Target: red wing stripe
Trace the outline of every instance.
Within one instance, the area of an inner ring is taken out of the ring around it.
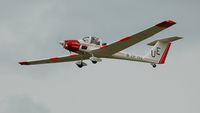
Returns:
[[[55,61],[59,60],[59,57],[53,57],[48,60]]]
[[[170,50],[171,43],[168,43],[167,47],[164,52],[160,60],[159,64],[164,64],[167,56],[168,54],[169,48]]]
[[[79,55],[77,54],[71,54],[68,56],[73,57]]]
[[[168,21],[164,21],[156,25],[158,27],[168,28],[169,27],[177,23],[171,20],[166,20]]]
[[[129,39],[129,37],[125,37],[125,38],[120,39],[120,42],[125,41]]]
[[[107,48],[109,46],[107,45],[103,45],[105,46],[101,46],[100,48]]]

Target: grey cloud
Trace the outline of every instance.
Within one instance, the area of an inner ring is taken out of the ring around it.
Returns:
[[[9,97],[0,101],[0,112],[3,113],[50,113],[44,106],[33,101],[30,97],[24,96],[11,96],[13,97]]]
[[[190,112],[199,113],[199,92],[199,58],[199,35],[200,17],[197,12],[200,10],[199,1],[195,0],[122,0],[64,0],[16,0],[0,0],[0,87],[1,91],[0,95],[1,105],[0,109],[3,113],[16,111],[20,112],[52,112],[59,113],[63,112],[78,113],[105,113],[112,112],[119,113],[123,112],[156,113],[164,112],[165,113],[171,112],[178,113],[176,112],[186,113]],[[60,40],[69,39],[77,39],[87,35],[94,35],[102,38],[107,42],[115,41],[125,36],[133,34],[166,19],[171,19],[177,21],[176,25],[139,44],[132,46],[128,51],[143,55],[147,52],[149,47],[145,44],[156,39],[176,35],[185,37],[183,39],[174,43],[170,51],[165,65],[159,65],[155,70],[148,64],[144,64],[133,62],[103,59],[101,63],[94,65],[88,61],[88,66],[82,69],[78,69],[73,62],[58,64],[33,66],[27,67],[18,65],[17,62],[21,60],[32,59],[37,59],[55,56],[62,56],[68,54],[58,43]],[[11,97],[6,95],[16,95],[19,94],[23,95]],[[34,98],[34,100],[24,95],[25,94]],[[43,105],[50,107],[47,110]]]

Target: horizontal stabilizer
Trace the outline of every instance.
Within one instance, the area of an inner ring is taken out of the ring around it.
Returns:
[[[174,41],[181,39],[183,38],[181,37],[173,36],[175,37],[171,37],[163,39],[156,40],[152,42],[147,44],[147,45],[154,46],[158,41],[166,43]]]

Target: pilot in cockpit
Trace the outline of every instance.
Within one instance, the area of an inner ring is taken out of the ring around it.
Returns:
[[[99,38],[93,37],[91,37],[91,44],[93,44],[100,45],[100,41]]]
[[[94,44],[99,45],[101,45],[101,40],[99,38],[95,37],[84,37],[82,40],[86,43]]]

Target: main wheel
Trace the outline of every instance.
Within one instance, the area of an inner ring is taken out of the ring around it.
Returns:
[[[81,62],[75,64],[80,68],[84,67],[83,66],[83,63]]]
[[[96,61],[92,61],[93,64],[96,64],[98,62]]]
[[[152,68],[156,68],[156,64],[151,65],[154,67]]]
[[[82,65],[76,65],[80,68],[82,68],[84,66]]]
[[[88,65],[84,62],[76,62],[76,65],[80,68],[84,67],[82,66],[86,66]]]

